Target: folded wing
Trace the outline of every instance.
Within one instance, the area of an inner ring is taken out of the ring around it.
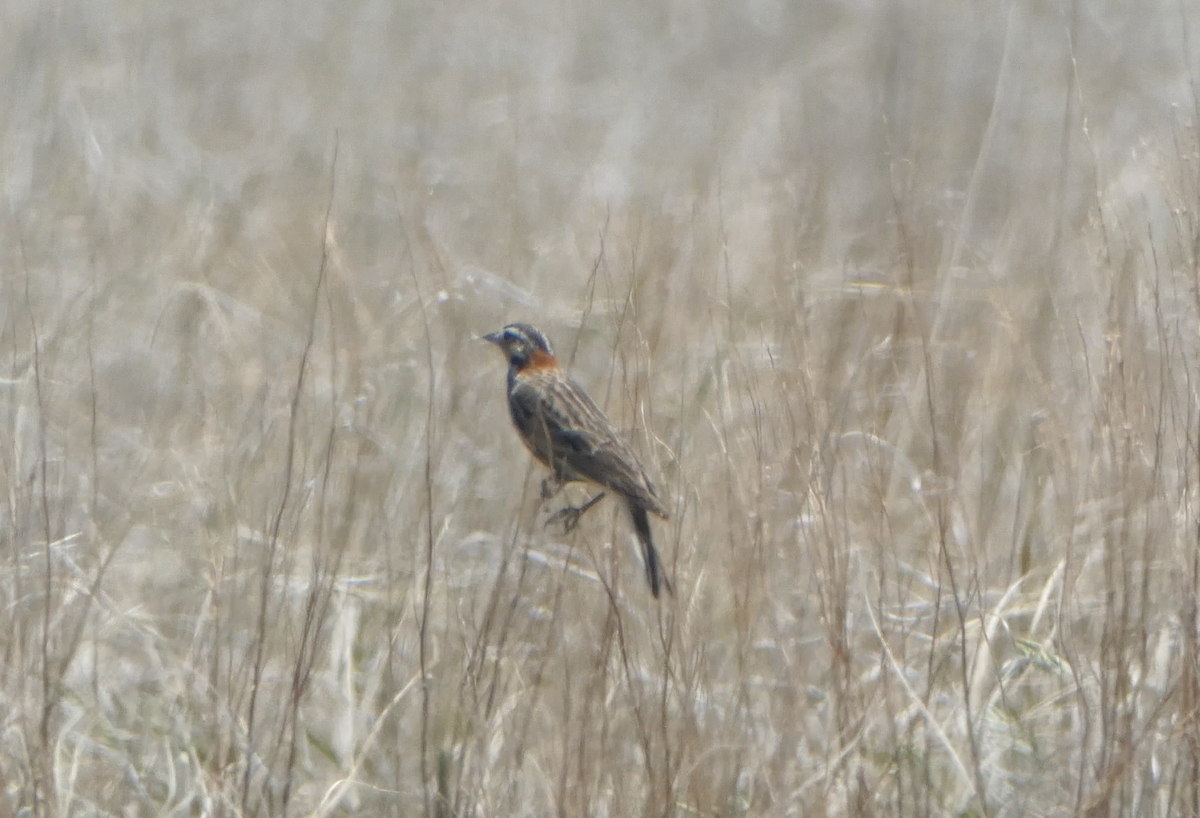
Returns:
[[[524,432],[532,452],[565,480],[586,480],[620,493],[637,505],[664,518],[669,515],[631,446],[617,434],[606,417],[581,387],[568,379],[535,372],[515,383],[510,393],[514,420]]]

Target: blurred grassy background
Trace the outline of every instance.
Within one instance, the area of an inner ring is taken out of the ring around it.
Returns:
[[[984,4],[720,2],[212,4],[27,1],[0,4],[0,266],[0,815],[382,815],[493,816],[1193,815],[1200,812],[1198,409],[1200,9],[1189,3]],[[514,319],[537,323],[643,454],[675,513],[655,530],[678,593],[656,604],[645,589],[627,521],[608,503],[569,535],[543,527],[535,468],[507,423],[501,358],[475,337]]]

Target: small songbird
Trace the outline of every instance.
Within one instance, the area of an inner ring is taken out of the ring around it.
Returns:
[[[588,481],[622,496],[628,509],[644,556],[646,574],[652,594],[658,598],[661,586],[674,593],[653,545],[648,511],[666,519],[669,515],[631,446],[622,438],[582,387],[568,376],[556,358],[546,337],[531,325],[515,323],[483,337],[500,348],[508,358],[507,395],[511,415],[520,437],[536,458],[552,470],[552,476],[542,483],[543,498],[550,498],[565,482]],[[604,497],[603,491],[581,507],[563,509],[554,518],[565,517],[569,529],[583,513]]]

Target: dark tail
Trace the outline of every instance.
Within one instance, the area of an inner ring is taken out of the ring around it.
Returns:
[[[653,544],[648,514],[646,509],[630,501],[627,504],[630,512],[637,537],[642,548],[647,579],[652,593],[655,598],[659,597],[661,587],[665,587],[669,594],[674,594],[673,586],[664,571],[657,552]]]

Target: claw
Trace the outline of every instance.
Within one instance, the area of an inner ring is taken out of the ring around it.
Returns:
[[[545,523],[546,528],[560,520],[563,524],[565,533],[570,533],[577,527],[580,517],[605,497],[605,492],[600,492],[581,506],[568,506],[561,509],[550,516]]]

